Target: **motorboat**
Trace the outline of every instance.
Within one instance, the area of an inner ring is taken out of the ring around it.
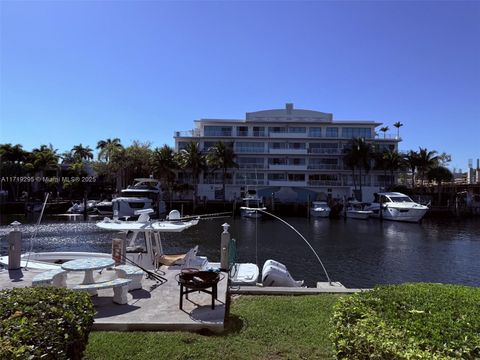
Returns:
[[[67,211],[68,214],[80,214],[84,213],[85,207],[84,203],[82,202],[75,202]],[[87,213],[91,213],[95,211],[96,203],[97,202],[93,200],[89,200],[86,204],[86,209]]]
[[[396,192],[383,192],[374,194],[375,198],[373,202],[369,206],[365,207],[365,210],[371,210],[372,212],[371,216],[377,218],[381,217],[386,220],[409,222],[420,222],[428,210],[428,206],[422,205],[415,202],[408,196],[402,193]]]
[[[258,196],[255,190],[248,190],[244,198],[242,198],[242,204],[240,208],[240,212],[242,217],[249,218],[262,218],[262,211],[267,210],[263,203],[263,199]]]
[[[345,213],[345,217],[353,219],[360,219],[364,220],[368,219],[373,212],[373,211],[369,210],[365,210],[364,205],[365,207],[365,204],[361,202],[357,201],[349,201],[346,207]]]
[[[113,213],[113,206],[112,201],[107,200],[103,200],[99,202],[95,205],[95,206],[97,210],[98,214],[103,215],[112,215]]]
[[[312,206],[310,209],[310,214],[312,217],[319,218],[328,218],[330,214],[331,210],[327,203],[328,202],[320,201],[314,201],[313,203],[312,201]]]
[[[120,196],[112,199],[112,204],[113,216],[116,218],[126,218],[135,217],[135,211],[139,210],[150,209],[154,209],[154,216],[158,216],[165,213],[166,207],[165,203],[162,199],[162,191],[160,181],[152,178],[134,178],[134,184],[125,189],[121,190]]]

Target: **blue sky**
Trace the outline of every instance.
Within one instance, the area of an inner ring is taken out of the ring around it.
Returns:
[[[153,146],[174,145],[173,132],[193,129],[195,118],[244,118],[246,112],[284,107],[285,102],[293,102],[295,107],[334,113],[334,120],[374,120],[390,126],[392,134],[397,130],[391,125],[397,121],[403,122],[401,151],[425,147],[453,155],[452,167],[466,169],[468,158],[480,158],[480,1],[416,1],[264,2],[68,1],[34,2],[0,1],[0,142],[22,143],[27,151],[42,144],[51,143],[62,152],[80,143],[94,148],[99,139],[119,137],[126,146],[136,139],[152,142]]]

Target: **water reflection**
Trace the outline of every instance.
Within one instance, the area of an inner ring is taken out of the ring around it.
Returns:
[[[480,219],[472,219],[449,221],[424,220],[423,224],[410,224],[375,220],[343,220],[288,218],[286,220],[308,239],[324,263],[331,278],[350,287],[371,287],[377,284],[397,283],[409,281],[429,281],[480,286]],[[188,229],[181,234],[164,234],[164,247],[167,252],[183,252],[198,244],[200,254],[215,260],[219,260],[221,226],[225,221],[230,224],[230,232],[237,241],[239,262],[257,262],[260,268],[266,260],[271,258],[286,264],[295,279],[304,279],[309,286],[314,286],[316,281],[325,281],[325,276],[315,256],[301,238],[292,230],[277,220],[266,217],[258,220],[235,218],[202,220],[198,226]],[[34,251],[111,251],[112,233],[97,228],[94,223],[76,222],[53,222],[49,218],[47,223],[40,224],[34,244]],[[23,249],[26,249],[36,229],[36,225],[22,225],[18,228],[24,235]],[[6,236],[12,228],[8,226],[0,226],[0,249],[3,255],[7,252]]]

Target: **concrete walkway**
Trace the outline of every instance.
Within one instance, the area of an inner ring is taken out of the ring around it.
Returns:
[[[120,305],[112,302],[113,289],[98,290],[98,296],[91,297],[97,311],[93,328],[95,330],[120,331],[181,330],[196,331],[205,329],[215,332],[221,332],[224,328],[225,309],[227,286],[227,279],[225,275],[218,285],[218,298],[215,302],[215,309],[211,310],[211,295],[201,292],[196,292],[189,294],[189,300],[184,299],[183,310],[179,310],[180,288],[174,276],[180,271],[165,269],[167,282],[161,284],[149,279],[143,279],[143,288],[128,293],[128,304]],[[31,286],[32,278],[41,271],[31,269],[27,270],[23,269],[14,271],[0,270],[0,290],[17,287],[24,287]],[[96,270],[93,276],[96,282],[108,281],[116,277],[115,270],[104,270],[100,273]],[[67,279],[67,286],[70,287],[81,282],[83,278],[83,273],[75,273],[69,272]]]

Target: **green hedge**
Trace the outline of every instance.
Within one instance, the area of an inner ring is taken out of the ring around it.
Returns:
[[[0,353],[2,359],[81,359],[93,322],[95,311],[88,294],[81,292],[74,292],[65,288],[43,287],[21,288],[0,291]]]
[[[364,292],[341,298],[335,307],[333,318],[334,331],[332,335],[337,359],[480,359],[480,289],[461,286],[424,283],[398,285],[377,287],[371,291]]]

